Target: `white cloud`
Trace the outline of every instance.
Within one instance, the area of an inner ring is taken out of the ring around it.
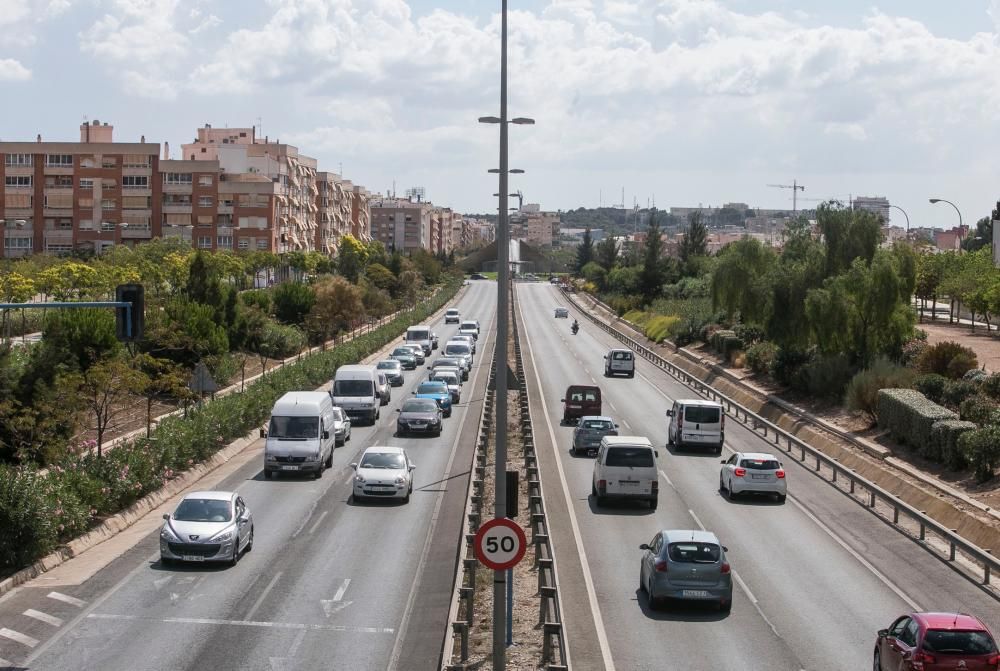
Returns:
[[[198,25],[190,30],[188,31],[193,35],[220,25],[223,21],[221,19],[213,14],[207,17]],[[192,11],[192,17],[196,19],[196,15]]]
[[[32,74],[30,70],[23,66],[19,61],[12,59],[0,59],[0,81],[9,82],[14,82],[25,81],[31,79]]]

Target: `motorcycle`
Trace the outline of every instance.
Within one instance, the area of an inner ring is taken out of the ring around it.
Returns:
[[[578,324],[574,323],[571,327],[571,331],[573,335],[577,334],[579,330],[579,328]]]

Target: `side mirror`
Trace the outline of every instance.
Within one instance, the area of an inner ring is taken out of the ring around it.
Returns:
[[[665,414],[669,417],[673,417],[673,410],[671,409],[672,410],[667,410]]]
[[[164,520],[168,520],[170,519],[170,515],[165,513],[165,514],[161,515]]]
[[[560,398],[560,402],[565,402],[565,398],[561,399]]]
[[[324,440],[330,439],[329,438],[329,432],[328,430],[324,430],[322,436]]]
[[[888,629],[879,629],[877,633],[877,637],[879,638],[883,638],[887,637],[889,632]]]
[[[721,465],[722,464],[726,464],[727,462],[727,460],[720,460]]]
[[[724,552],[729,552],[729,551],[728,547],[724,546],[722,546],[723,553]]]
[[[399,408],[398,408],[395,410],[397,413],[402,411],[401,410],[400,408]]]
[[[658,459],[659,457],[659,453],[658,451],[654,451],[654,458]]]
[[[263,428],[262,427],[259,431],[259,437],[262,438],[266,438],[267,436],[267,430]]]
[[[640,551],[641,550],[650,550],[650,548],[648,544],[644,543],[639,546]]]
[[[353,469],[357,471],[358,465],[356,462],[353,462],[348,465]]]
[[[408,468],[409,471],[414,471],[416,467],[416,465],[411,463]]]
[[[616,429],[620,428],[620,425],[619,424],[615,424],[612,426]]]
[[[605,355],[602,357],[606,360],[609,358],[607,357],[609,356]]]

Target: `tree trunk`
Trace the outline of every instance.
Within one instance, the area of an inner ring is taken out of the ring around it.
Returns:
[[[152,396],[147,396],[147,402],[146,433],[146,437],[149,438],[151,434],[151,426],[152,410],[153,400]]]
[[[955,303],[955,299],[952,297],[948,297],[950,298],[949,319],[949,324],[954,324]]]

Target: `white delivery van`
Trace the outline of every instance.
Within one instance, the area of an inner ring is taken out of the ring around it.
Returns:
[[[418,344],[423,348],[425,356],[429,356],[434,348],[434,337],[429,326],[421,325],[408,327],[405,337],[405,344]]]
[[[667,435],[668,445],[674,445],[679,449],[686,447],[711,447],[718,455],[723,451],[725,415],[722,405],[717,402],[697,399],[677,399],[673,404],[672,408],[666,412],[668,419]]]
[[[595,498],[597,505],[602,505],[609,499],[624,499],[648,502],[651,509],[656,509],[658,500],[658,474],[657,461],[658,455],[648,438],[640,436],[604,436],[601,441],[594,467],[592,486],[592,494]]]
[[[265,479],[279,472],[310,472],[317,478],[321,476],[323,469],[332,466],[333,452],[335,448],[334,406],[330,396],[326,392],[302,391],[287,392],[277,401],[272,409],[268,429],[260,431],[265,440]]]
[[[604,374],[607,377],[620,374],[624,374],[630,377],[634,377],[635,371],[635,359],[634,354],[631,350],[615,348],[609,351],[604,357],[605,361]]]
[[[374,366],[366,365],[347,365],[337,368],[330,393],[334,405],[340,407],[352,420],[357,419],[363,420],[374,424],[380,416],[380,400],[377,383],[377,371]]]

